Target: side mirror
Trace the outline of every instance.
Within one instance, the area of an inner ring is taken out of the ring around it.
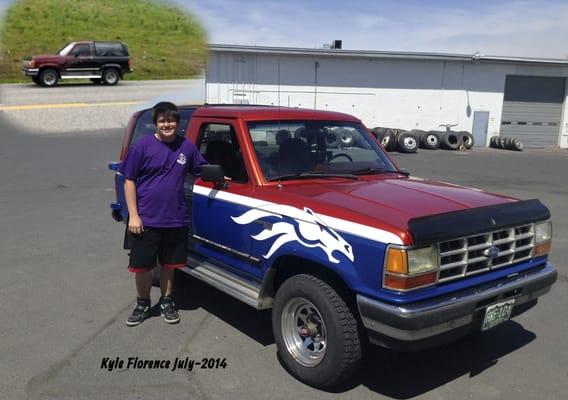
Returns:
[[[226,181],[224,177],[224,172],[222,166],[218,165],[202,165],[201,168],[201,172],[200,176],[203,181],[208,182],[214,182],[218,186],[222,188],[226,188],[228,186]]]

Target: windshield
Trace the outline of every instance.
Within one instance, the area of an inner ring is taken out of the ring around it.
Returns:
[[[260,166],[264,175],[267,180],[274,180],[284,176],[306,174],[352,174],[362,170],[375,171],[391,171],[395,168],[385,155],[378,144],[369,136],[364,127],[359,124],[349,123],[318,121],[264,121],[248,123],[248,128]]]
[[[66,45],[60,50],[59,49],[58,55],[65,56],[69,53],[74,44],[75,43],[70,43]]]

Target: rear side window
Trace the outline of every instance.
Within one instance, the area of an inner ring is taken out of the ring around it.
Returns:
[[[121,43],[115,43],[95,42],[95,55],[99,57],[117,57],[128,56],[128,51],[125,45]]]
[[[155,133],[155,126],[152,120],[152,110],[145,110],[137,119],[133,134],[131,139],[130,146],[142,137],[148,135]],[[195,109],[179,108],[180,117],[180,121],[178,125],[178,129],[177,136],[185,136],[185,132],[189,121],[194,110]]]

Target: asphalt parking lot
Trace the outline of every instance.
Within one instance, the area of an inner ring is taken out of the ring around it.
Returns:
[[[471,152],[423,151],[413,155],[392,153],[397,163],[415,175],[484,189],[524,199],[538,198],[551,209],[554,232],[552,260],[559,269],[559,281],[533,310],[482,335],[470,337],[445,346],[416,353],[398,353],[374,347],[370,348],[360,374],[333,392],[317,391],[296,381],[282,369],[276,357],[269,312],[259,312],[187,276],[177,280],[176,295],[183,322],[174,326],[165,325],[161,318],[151,318],[138,328],[126,328],[124,321],[132,307],[135,293],[132,276],[126,271],[126,258],[121,246],[123,227],[111,220],[108,205],[114,196],[112,177],[105,164],[117,158],[123,130],[111,130],[75,136],[28,135],[4,124],[0,154],[0,293],[2,299],[0,355],[0,399],[258,399],[262,398],[453,399],[564,399],[568,390],[568,349],[564,333],[568,331],[568,274],[565,261],[568,257],[568,150],[528,150],[521,153],[479,148]],[[104,358],[128,360],[128,358],[181,360],[226,359],[226,368],[166,370],[110,369]]]

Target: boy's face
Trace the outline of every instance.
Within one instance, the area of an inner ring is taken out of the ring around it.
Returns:
[[[176,135],[178,122],[173,116],[169,115],[159,114],[156,120],[157,133],[161,139],[166,141],[170,141],[174,139]]]

